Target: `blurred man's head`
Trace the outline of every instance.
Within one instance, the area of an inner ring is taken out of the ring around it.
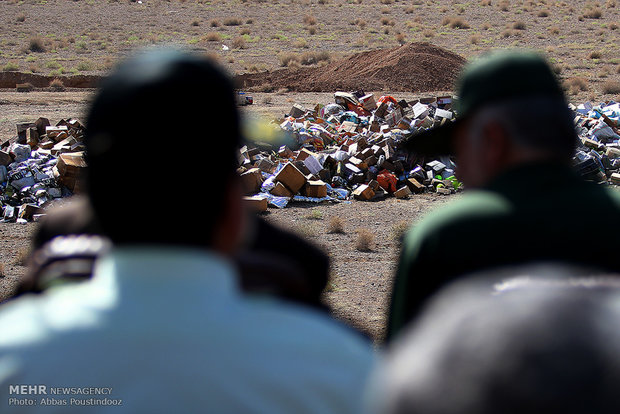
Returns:
[[[504,283],[494,289],[486,281],[461,283],[440,293],[418,322],[395,343],[388,356],[384,371],[377,381],[382,391],[378,412],[389,414],[583,414],[620,412],[620,394],[616,391],[620,378],[620,329],[620,283],[617,278],[599,280],[583,278],[536,281],[525,279]]]
[[[431,155],[456,154],[457,172],[460,179],[470,188],[482,186],[506,168],[529,161],[551,160],[567,163],[573,155],[577,138],[572,121],[572,117],[559,82],[544,58],[533,52],[519,51],[502,51],[483,55],[465,67],[458,83],[458,120],[412,138],[408,146],[415,152]]]
[[[215,247],[224,238],[235,238],[235,226],[222,231],[222,223],[239,223],[240,198],[236,182],[236,151],[240,143],[240,126],[232,82],[226,74],[212,62],[200,56],[174,48],[155,48],[141,51],[120,64],[102,84],[88,115],[86,136],[89,196],[102,229],[116,244],[131,243],[178,244]]]

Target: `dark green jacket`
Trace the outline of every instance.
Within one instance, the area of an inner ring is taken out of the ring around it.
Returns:
[[[442,286],[461,275],[495,267],[534,262],[557,262],[598,267],[603,271],[620,272],[620,192],[609,187],[584,181],[568,166],[547,164],[524,165],[508,171],[495,179],[483,190],[470,190],[459,199],[432,213],[411,229],[405,239],[395,279],[388,323],[387,340],[391,339],[401,328],[415,316],[422,304]]]

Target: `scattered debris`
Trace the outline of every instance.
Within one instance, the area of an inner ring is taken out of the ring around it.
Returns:
[[[455,116],[451,110],[453,101],[451,96],[432,97],[409,102],[389,96],[378,97],[359,91],[352,93],[334,92],[334,102],[309,109],[295,103],[287,115],[271,124],[272,128],[281,130],[288,134],[290,144],[267,148],[256,143],[244,146],[239,153],[240,166],[239,171],[247,195],[266,199],[269,206],[283,208],[291,201],[338,202],[351,200],[376,201],[390,196],[405,199],[415,194],[432,191],[441,194],[452,194],[463,187],[454,176],[454,164],[450,157],[430,160],[415,156],[400,148],[400,144],[414,129],[431,127]]]
[[[580,140],[573,162],[576,168],[585,179],[602,183],[607,182],[613,185],[620,185],[620,103],[612,102],[603,103],[596,105],[587,102],[578,106],[570,104],[571,109],[575,112],[575,124]]]
[[[17,137],[12,144],[8,141],[3,144],[0,153],[0,204],[2,208],[2,221],[25,223],[39,218],[43,209],[50,201],[80,192],[82,184],[81,177],[86,166],[84,155],[84,146],[82,142],[84,128],[77,119],[62,120],[52,127],[47,118],[39,118],[35,123],[17,123]]]

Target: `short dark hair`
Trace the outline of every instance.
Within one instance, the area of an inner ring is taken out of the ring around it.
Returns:
[[[103,232],[115,243],[150,243],[210,245],[214,226],[221,211],[228,182],[235,177],[236,153],[241,141],[239,119],[232,81],[224,71],[206,58],[175,47],[157,47],[139,51],[124,61],[103,82],[91,106],[87,119],[85,142],[86,146],[88,194]]]
[[[415,413],[420,414],[521,414],[526,413],[563,414],[620,413],[620,396],[617,391],[620,375],[620,332],[617,327],[620,316],[620,285],[616,276],[605,279],[557,279],[549,282],[519,283],[501,292],[489,288],[490,284],[463,282],[442,292],[415,326],[393,344],[388,354],[386,367],[377,381],[382,387],[380,412],[391,414]]]

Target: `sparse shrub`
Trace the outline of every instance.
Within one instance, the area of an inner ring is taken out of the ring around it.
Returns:
[[[380,21],[382,25],[388,25],[390,21],[390,19],[389,18],[384,16],[385,17],[381,17]]]
[[[38,53],[42,53],[46,51],[44,40],[41,36],[35,36],[29,39],[29,44],[28,49],[32,52]]]
[[[292,62],[296,62],[299,63],[300,58],[298,54],[294,53],[287,52],[283,52],[278,55],[279,62],[282,67],[288,67]]]
[[[390,232],[390,238],[399,246],[401,245],[408,230],[410,226],[410,223],[406,221],[400,221],[393,225]]]
[[[567,89],[570,94],[574,94],[588,90],[587,80],[583,78],[579,77],[573,77],[565,81],[565,89]]]
[[[454,29],[469,29],[470,27],[468,23],[461,18],[459,17],[447,17],[442,20],[442,25],[446,25],[451,28]]]
[[[311,35],[315,35],[317,31],[316,27],[314,26],[310,26],[308,29],[309,34]]]
[[[556,26],[553,26],[549,28],[549,32],[554,35],[556,35],[560,33],[560,29]]]
[[[23,13],[21,13],[17,16],[16,21],[19,22],[24,22],[26,19],[26,15]]]
[[[521,21],[518,21],[513,23],[512,28],[516,30],[526,30],[526,26],[525,22]]]
[[[221,37],[220,33],[216,32],[208,32],[204,37],[205,40],[211,42],[217,42],[221,41]]]
[[[435,32],[433,30],[427,29],[423,31],[423,36],[426,38],[432,38],[435,34]]]
[[[19,66],[17,63],[13,62],[10,61],[5,64],[2,69],[4,71],[17,71],[19,70]]]
[[[469,40],[470,43],[475,45],[479,44],[481,40],[481,36],[477,34],[473,35],[472,35]]]
[[[547,10],[540,10],[537,14],[538,17],[542,17],[542,18],[550,16],[549,15],[549,11]]]
[[[30,91],[34,90],[34,86],[30,83],[26,82],[28,83],[21,83],[16,85],[16,91],[19,92],[32,92]]]
[[[602,10],[597,6],[593,6],[591,7],[587,7],[582,16],[585,18],[596,19],[600,19],[602,16]]]
[[[502,11],[507,12],[509,9],[509,1],[505,0],[503,0],[499,2],[498,6],[501,12]]]
[[[239,34],[242,35],[250,35],[251,33],[250,29],[246,27],[241,29]]]
[[[332,217],[331,217],[328,225],[328,229],[327,232],[331,234],[341,234],[345,233],[344,228],[344,221],[341,217],[336,216]]]
[[[311,220],[322,220],[323,218],[323,214],[321,210],[317,209],[312,209],[311,212],[306,215],[305,218]]]
[[[620,94],[620,82],[612,80],[607,80],[609,81],[604,82],[602,86],[602,92],[605,94]]]
[[[389,5],[393,4],[394,0],[380,0],[380,3],[385,5]]]
[[[303,65],[308,65],[317,64],[321,62],[330,62],[331,58],[330,54],[326,51],[309,51],[303,53],[298,61],[300,63]]]
[[[306,25],[312,26],[317,24],[317,20],[314,16],[310,15],[305,15],[303,19],[303,23]]]
[[[406,8],[405,11],[406,14],[411,14],[415,12],[415,8],[412,6],[410,6]]]
[[[355,245],[356,250],[364,252],[368,252],[372,250],[374,239],[374,235],[367,229],[357,229],[357,237]]]
[[[221,24],[218,19],[214,19],[210,21],[210,27],[214,27],[214,28],[222,26],[221,25]]]
[[[396,41],[401,45],[405,44],[406,42],[406,38],[405,34],[401,33],[397,33],[396,36]]]
[[[618,24],[614,23],[610,23],[612,24],[609,24],[608,28],[613,31],[614,30],[618,29]]]
[[[233,39],[231,44],[232,48],[237,49],[244,49],[246,46],[246,39],[242,36],[238,36]]]
[[[191,26],[197,27],[200,26],[200,21],[198,20],[194,20],[191,22]]]
[[[60,79],[56,78],[50,82],[49,86],[52,90],[57,91],[63,91],[65,88],[63,83]]]
[[[303,38],[297,38],[293,44],[293,46],[296,48],[307,48],[309,47],[307,41]]]
[[[2,277],[6,276],[5,271],[5,264],[2,262],[0,262],[0,277]]]
[[[226,26],[235,26],[242,25],[242,21],[240,19],[236,18],[228,18],[224,20],[223,24]]]
[[[490,6],[492,3],[492,1],[490,0],[481,0],[480,3],[481,6]]]
[[[252,18],[248,18],[246,21],[246,24],[250,25],[253,24],[254,20]]]
[[[588,56],[591,59],[600,59],[602,56],[601,52],[597,51],[591,51]]]

